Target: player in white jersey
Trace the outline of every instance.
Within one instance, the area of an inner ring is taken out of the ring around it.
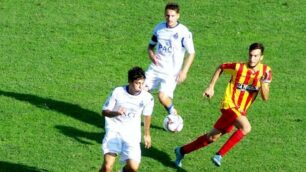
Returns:
[[[165,107],[169,114],[178,114],[173,104],[173,94],[177,84],[183,82],[187,78],[187,74],[192,63],[194,59],[195,53],[193,41],[191,32],[185,26],[181,24],[178,20],[180,16],[179,10],[179,5],[175,3],[168,3],[165,8],[165,16],[166,22],[159,23],[154,29],[152,37],[148,47],[148,54],[152,62],[146,72],[146,76],[145,87],[148,91],[159,87],[159,91],[158,96],[160,103]]]
[[[123,171],[137,171],[139,167],[141,156],[141,150],[140,146],[141,138],[141,116],[144,115],[144,142],[145,148],[151,148],[151,142],[150,130],[151,120],[151,115],[153,111],[154,101],[151,94],[142,88],[145,80],[145,73],[141,67],[135,67],[128,71],[128,85],[115,88],[104,104],[102,110],[102,115],[105,116],[105,134],[102,145],[102,149],[104,154],[104,161],[100,170],[100,172],[107,172],[111,171],[116,159],[119,154],[121,162],[126,163],[122,170]]]

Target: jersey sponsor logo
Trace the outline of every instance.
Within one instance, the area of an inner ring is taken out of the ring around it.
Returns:
[[[121,115],[118,116],[114,119],[119,121],[122,122],[127,122],[133,120],[135,117],[136,119],[137,113],[133,111],[127,111]]]
[[[128,112],[124,114],[124,117],[127,118],[133,118],[137,115],[133,112]]]
[[[164,43],[160,43],[158,47],[158,52],[162,54],[171,54],[173,51],[172,45],[171,41],[168,40],[166,41],[166,40],[162,42]]]
[[[238,83],[236,88],[242,91],[255,92],[257,92],[259,89],[255,86],[243,84]]]

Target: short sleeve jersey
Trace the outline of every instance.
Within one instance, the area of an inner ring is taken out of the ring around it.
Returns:
[[[272,72],[269,66],[263,64],[259,64],[259,69],[255,72],[248,68],[248,65],[244,63],[225,63],[221,65],[222,71],[231,75],[231,78],[227,85],[224,97],[221,106],[222,109],[235,108],[243,114],[246,114],[247,110],[257,97],[261,84],[260,80],[264,75],[265,80],[265,84],[269,84],[272,80]]]
[[[167,27],[166,21],[158,24],[154,29],[152,38],[149,45],[156,45],[156,52],[158,59],[158,64],[156,65],[152,63],[150,66],[152,68],[157,72],[165,74],[170,75],[176,76],[179,72],[182,66],[184,60],[185,52],[191,53],[195,53],[193,41],[192,34],[183,24],[178,23],[178,25],[172,28]]]
[[[117,111],[121,107],[126,108],[126,114],[122,115],[110,118],[111,117],[105,117],[105,128],[106,132],[111,131],[118,132],[127,139],[129,139],[137,142],[141,142],[141,115],[149,116],[153,113],[154,100],[151,94],[147,91],[143,91],[137,95],[132,95],[127,92],[128,86],[123,86],[115,88],[104,104],[102,110],[106,110]]]

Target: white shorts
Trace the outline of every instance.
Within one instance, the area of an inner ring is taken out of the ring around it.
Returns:
[[[173,94],[177,84],[176,79],[176,77],[172,76],[166,76],[168,75],[158,73],[151,69],[150,68],[147,72],[146,70],[146,76],[145,85],[144,83],[145,88],[149,90],[156,89],[159,87],[159,92],[162,92],[171,98],[173,98],[174,94]]]
[[[110,132],[108,132],[104,137],[102,145],[102,149],[104,154],[109,153],[114,153],[120,156],[120,161],[124,163],[129,159],[133,160],[139,163],[140,163],[141,157],[141,152],[140,143],[138,142],[132,142],[130,141],[128,142],[122,139],[120,133]]]

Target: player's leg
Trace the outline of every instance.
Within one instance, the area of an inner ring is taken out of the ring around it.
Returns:
[[[174,107],[173,101],[168,95],[163,92],[159,92],[158,96],[160,103],[164,106],[168,113],[169,114],[177,114],[177,110]]]
[[[131,141],[133,142],[125,142],[123,147],[123,151],[120,160],[126,164],[123,168],[122,171],[124,171],[133,172],[138,170],[141,159],[141,150],[139,142],[135,141]]]
[[[181,153],[183,154],[187,154],[197,150],[208,145],[209,144],[218,140],[222,134],[222,132],[220,130],[213,128],[210,132],[203,135],[199,137],[195,140],[181,147]]]
[[[102,146],[102,150],[104,154],[104,159],[100,172],[107,172],[112,171],[113,166],[115,162],[117,155],[120,154],[121,149],[122,145],[122,141],[120,137],[116,132],[108,131],[105,135],[103,139]]]
[[[222,114],[216,122],[213,129],[210,132],[199,137],[195,140],[181,147],[176,148],[175,150],[176,156],[176,160],[175,162],[176,166],[181,167],[181,162],[184,157],[184,155],[204,147],[210,144],[211,143],[216,141],[224,134],[231,131],[233,128],[233,123],[235,119],[225,113],[226,111],[221,110]]]
[[[139,162],[134,161],[134,160],[129,159],[126,161],[126,165],[123,167],[122,172],[136,172],[138,170],[139,166]]]
[[[186,154],[190,153],[206,146],[213,142],[217,141],[223,134],[220,130],[213,128],[210,132],[203,135],[199,137],[195,140],[181,147],[180,151],[183,155]]]
[[[222,156],[222,157],[231,149],[239,142],[243,139],[244,136],[248,134],[251,130],[251,126],[249,122],[249,121],[246,116],[241,115],[241,116],[238,117],[235,122],[235,126],[238,128],[227,141],[221,148],[218,152],[218,154]]]
[[[245,135],[249,133],[251,130],[251,126],[246,116],[239,114],[234,123],[237,129],[237,131],[235,131],[227,141],[220,149],[217,153],[212,159],[214,163],[218,166],[220,166],[222,157],[224,157],[226,153],[227,153],[238,143],[243,139]]]
[[[106,153],[104,156],[104,160],[102,165],[99,171],[100,172],[111,172],[116,159],[116,154],[114,153]]]
[[[176,157],[175,164],[178,167],[182,167],[182,161],[185,155],[186,154],[190,153],[199,149],[207,146],[211,143],[214,142],[220,138],[223,134],[220,130],[213,128],[210,132],[203,135],[199,137],[195,140],[181,147],[176,147],[175,150]]]
[[[160,85],[159,93],[158,96],[160,103],[164,106],[168,113],[169,114],[177,114],[177,110],[174,107],[173,101],[174,91],[176,87],[176,82],[174,77],[161,77],[162,79]]]
[[[251,132],[251,125],[247,117],[243,115],[240,116],[240,117],[236,119],[235,124],[236,127],[245,135],[246,135]]]
[[[148,70],[147,70],[145,74],[146,76],[145,82],[144,83],[144,87],[143,89],[147,91],[151,92],[151,90],[155,89],[159,86],[160,80],[158,76],[158,74],[155,74],[157,73],[150,69]]]

